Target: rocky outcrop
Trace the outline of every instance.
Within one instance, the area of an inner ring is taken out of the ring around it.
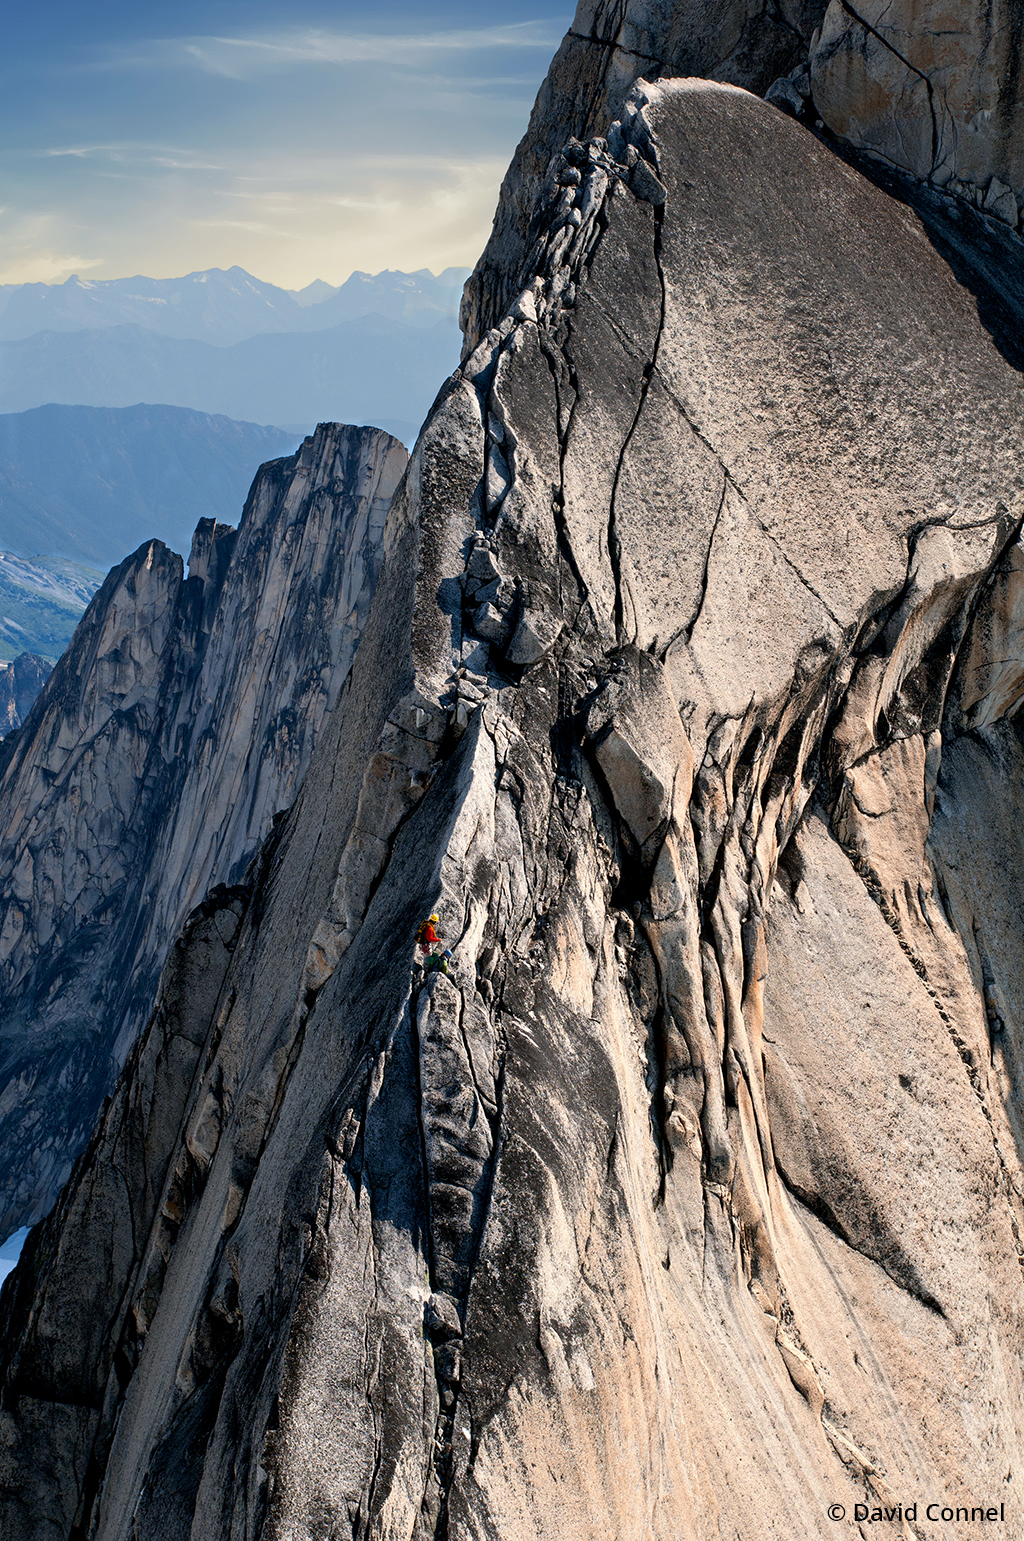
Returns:
[[[804,63],[816,28],[820,27],[829,0],[729,0],[710,6],[706,0],[578,0],[574,19],[542,86],[526,132],[503,182],[491,238],[465,288],[461,316],[467,355],[502,317],[539,267],[536,222],[547,220],[544,186],[552,156],[560,154],[570,136],[584,142],[608,133],[637,77],[709,77],[763,94],[775,80]]]
[[[465,288],[462,312],[467,354],[497,324],[540,264],[538,219],[550,163],[570,134],[582,141],[607,134],[638,74],[654,82],[662,77],[701,76],[747,88],[870,160],[861,169],[890,168],[959,197],[1016,229],[1024,196],[1024,106],[1019,57],[1024,17],[1020,1],[873,0],[856,6],[847,0],[759,0],[710,6],[698,0],[579,0],[573,23],[543,84],[528,129],[506,174],[490,240]]]
[[[937,1541],[942,1507],[985,1507],[987,1533],[1010,1537],[1020,1508],[1022,1207],[1019,793],[1022,758],[1020,376],[920,220],[756,96],[703,80],[637,84],[610,133],[557,155],[532,220],[538,269],[439,397],[387,519],[384,566],[354,662],[297,795],[244,888],[211,893],[169,958],[153,1019],[55,1213],[33,1233],[3,1298],[0,1500],[4,1537],[521,1538],[646,1541],[834,1537],[837,1511]],[[456,978],[420,974],[411,954],[416,920],[436,907],[457,959]]]
[[[9,662],[0,662],[0,738],[20,726],[51,672],[53,666],[48,660],[24,651]]]
[[[384,512],[408,460],[402,446],[381,431],[323,424],[292,458],[267,464],[255,479],[239,529],[201,520],[184,579],[181,559],[157,541],[148,542],[109,575],[20,732],[4,740],[0,801],[0,979],[0,1138],[6,1158],[0,1193],[3,1234],[44,1214],[89,1136],[102,1100],[150,1011],[161,966],[184,918],[214,884],[239,882],[277,814],[291,803],[352,659],[379,569]]]
[[[1024,195],[1024,95],[1020,71],[1024,10],[1020,0],[962,4],[939,0],[924,5],[917,0],[863,0],[855,6],[846,0],[832,0],[809,56],[809,83],[815,110],[828,127],[857,149],[866,150],[932,184],[965,198],[1016,228]]]

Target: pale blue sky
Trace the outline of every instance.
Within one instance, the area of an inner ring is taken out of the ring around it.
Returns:
[[[471,266],[487,237],[501,176],[524,129],[540,81],[574,10],[573,0],[514,0],[440,4],[382,0],[372,5],[322,0],[178,0],[153,8],[108,0],[42,0],[18,7],[8,0],[0,67],[0,282],[61,281],[74,272],[98,279],[143,273],[161,278],[235,262],[260,277],[294,289],[318,277],[338,284],[354,269]]]

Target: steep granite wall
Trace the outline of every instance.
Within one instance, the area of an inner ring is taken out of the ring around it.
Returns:
[[[206,520],[199,523],[185,580],[180,558],[153,540],[110,573],[21,731],[3,741],[0,792],[0,1143],[6,1160],[0,1187],[0,1229],[4,1234],[45,1214],[90,1133],[100,1104],[149,1012],[166,951],[187,915],[213,884],[238,881],[278,813],[293,800],[321,726],[350,665],[379,569],[384,513],[408,459],[401,445],[379,430],[323,425],[292,458],[267,464],[256,478],[238,531]]]
[[[793,121],[747,92],[703,80],[635,88],[607,136],[557,156],[533,216],[538,271],[438,398],[387,519],[384,566],[356,656],[301,786],[246,885],[211,894],[173,949],[153,1017],[55,1213],[34,1232],[3,1296],[0,1522],[5,1537],[181,1538],[688,1541],[835,1538],[831,1508],[919,1506],[871,1534],[944,1538],[928,1505],[993,1508],[985,1533],[1010,1541],[1021,1513],[1021,975],[1019,838],[1024,394],[1020,377],[924,225]],[[457,955],[457,978],[419,975],[411,953],[416,920],[436,907]],[[1024,293],[1009,269],[1003,304],[1024,316]]]
[[[579,0],[576,14],[539,94],[529,127],[506,174],[490,240],[465,288],[462,316],[467,352],[497,323],[538,266],[538,203],[551,160],[571,134],[582,140],[607,133],[635,79],[698,75],[749,89],[885,165],[969,201],[1016,229],[1024,196],[1024,85],[1021,74],[1024,13],[1020,0],[868,0],[856,6],[847,0]]]
[[[1021,72],[1024,43],[1024,5],[1018,0],[965,4],[958,0],[868,0],[855,6],[846,0],[831,0],[809,62],[814,108],[829,127],[856,148],[868,150],[921,179],[965,197],[1016,228],[1024,198],[1024,83]]]

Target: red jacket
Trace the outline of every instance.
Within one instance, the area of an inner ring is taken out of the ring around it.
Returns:
[[[442,939],[436,932],[432,923],[428,921],[420,928],[419,939],[423,952],[428,953],[432,947],[438,945]]]

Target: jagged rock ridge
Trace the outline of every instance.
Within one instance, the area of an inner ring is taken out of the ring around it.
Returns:
[[[52,670],[52,663],[30,652],[22,652],[9,663],[0,662],[0,738],[21,725],[31,706]]]
[[[3,983],[0,1134],[7,1164],[0,1192],[4,1234],[45,1214],[91,1131],[100,1104],[150,1010],[162,961],[184,918],[214,884],[238,882],[278,813],[291,802],[351,660],[379,570],[384,514],[408,458],[399,443],[378,430],[323,425],[293,457],[265,465],[255,480],[239,529],[200,521],[184,579],[181,559],[156,540],[148,542],[109,575],[20,733],[4,740],[0,794],[0,973]]]
[[[353,666],[293,806],[246,885],[209,897],[173,950],[152,1022],[54,1216],[35,1232],[6,1295],[0,1477],[8,1532],[101,1537],[563,1537],[637,1541],[835,1537],[829,1505],[919,1503],[917,1532],[938,1541],[928,1504],[1005,1506],[1009,1538],[1021,1500],[1020,824],[1022,657],[1022,381],[927,226],[771,106],[727,85],[666,80],[624,92],[620,120],[554,156],[529,219],[537,268],[439,397],[387,519],[384,566]],[[415,921],[436,906],[458,958],[457,979],[419,977],[410,954]],[[1004,304],[1020,323],[1024,297],[1012,265],[1002,270]],[[69,1291],[83,1301],[78,1323],[62,1318]]]

